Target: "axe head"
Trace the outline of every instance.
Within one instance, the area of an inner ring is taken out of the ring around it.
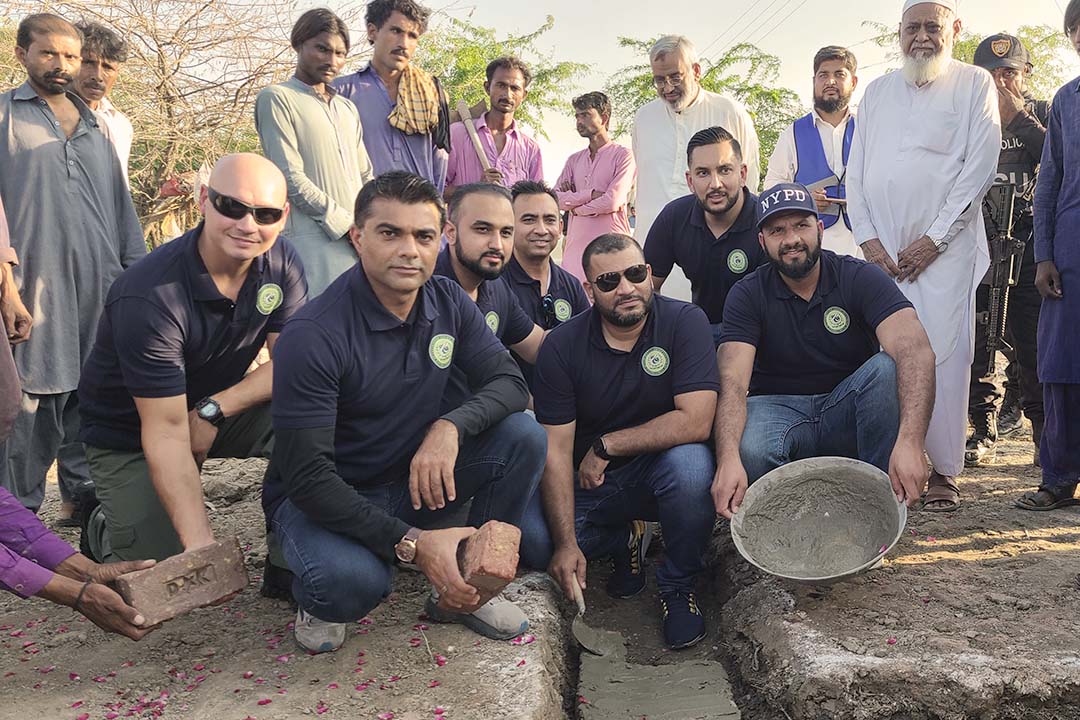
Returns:
[[[482,99],[470,108],[464,100],[459,100],[455,107],[451,108],[449,119],[450,123],[461,122],[467,114],[473,120],[488,110],[486,100]]]

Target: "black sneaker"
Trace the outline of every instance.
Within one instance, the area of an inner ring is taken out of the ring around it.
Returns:
[[[666,644],[672,649],[682,649],[694,645],[706,636],[705,621],[697,605],[694,592],[674,591],[660,595],[664,636]]]
[[[606,590],[611,597],[622,599],[633,597],[646,588],[647,580],[644,570],[644,560],[652,535],[652,524],[642,520],[635,520],[631,524],[625,549],[617,553],[613,559],[614,571],[607,584]]]
[[[996,442],[998,435],[998,431],[996,414],[990,410],[982,413],[978,413],[970,419],[973,426],[972,436],[966,441],[964,462],[966,467],[975,467],[991,464],[996,456]]]
[[[1023,413],[1019,403],[1019,398],[1007,392],[998,415],[997,422],[998,437],[1005,437],[1013,435],[1022,430],[1023,426]]]
[[[264,563],[262,583],[260,589],[260,595],[267,598],[287,601],[295,608],[296,603],[292,593],[293,574],[289,569],[277,566],[272,563],[268,554]]]

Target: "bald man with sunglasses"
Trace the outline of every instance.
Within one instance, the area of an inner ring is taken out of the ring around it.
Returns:
[[[203,503],[200,469],[205,457],[269,457],[272,447],[270,407],[272,360],[246,373],[264,344],[273,353],[275,341],[286,321],[304,304],[308,292],[302,265],[292,245],[278,238],[289,214],[285,176],[269,160],[253,154],[235,154],[219,159],[198,198],[203,220],[195,229],[155,250],[112,284],[98,332],[78,389],[83,418],[80,438],[85,446],[100,505],[94,509],[84,533],[84,549],[100,562],[149,558],[159,560],[215,541]]]
[[[673,649],[688,647],[705,637],[705,625],[693,592],[695,576],[704,568],[704,555],[716,518],[708,496],[714,464],[708,445],[719,385],[711,328],[703,310],[695,305],[654,294],[651,270],[633,237],[605,233],[586,246],[582,260],[593,307],[551,330],[541,347],[533,380],[535,413],[548,435],[548,452],[541,484],[543,511],[534,500],[522,521],[521,559],[531,567],[546,568],[570,598],[586,582],[586,559],[612,556],[616,570],[606,585],[609,596],[626,599],[643,591],[647,583],[643,560],[651,535],[646,520],[659,520],[664,533],[665,556],[656,571],[666,643]]]

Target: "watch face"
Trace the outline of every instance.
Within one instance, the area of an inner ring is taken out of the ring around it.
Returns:
[[[408,563],[412,562],[415,558],[416,550],[416,545],[414,541],[407,541],[403,540],[395,546],[395,553],[400,561]]]
[[[201,418],[209,420],[216,416],[221,411],[217,403],[212,402],[208,402],[201,407],[198,411],[198,413]]]

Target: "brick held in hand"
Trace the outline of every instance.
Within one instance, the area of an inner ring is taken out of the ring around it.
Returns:
[[[154,625],[224,598],[244,588],[248,581],[243,556],[237,539],[233,538],[171,557],[157,563],[154,567],[125,574],[115,580],[116,589],[126,602],[146,617],[146,625]]]
[[[459,565],[464,581],[479,590],[482,605],[494,597],[508,584],[514,579],[517,570],[521,532],[518,527],[505,523],[493,520],[487,522],[461,545],[458,555]]]

